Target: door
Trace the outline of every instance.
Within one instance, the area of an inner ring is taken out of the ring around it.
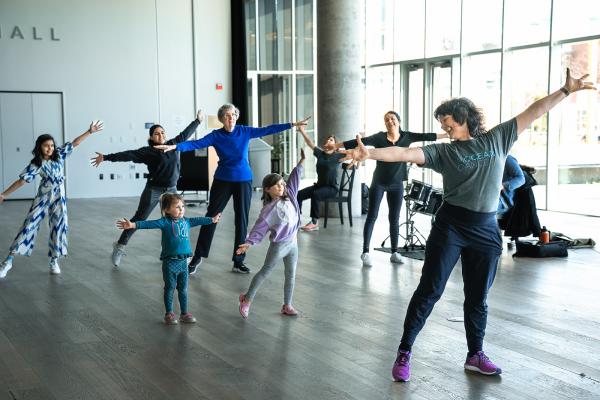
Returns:
[[[42,134],[49,133],[54,137],[57,145],[61,145],[63,141],[62,102],[62,95],[57,93],[5,92],[0,92],[0,139],[2,160],[0,170],[2,178],[2,190],[4,190],[17,179],[19,175],[32,159],[32,151],[37,137]],[[37,181],[33,184],[27,184],[9,196],[13,199],[30,199],[34,197],[37,186]]]

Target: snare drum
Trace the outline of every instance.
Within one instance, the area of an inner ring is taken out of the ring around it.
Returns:
[[[423,182],[415,180],[412,180],[411,184],[408,191],[407,197],[417,203],[426,205],[433,190],[432,186]]]

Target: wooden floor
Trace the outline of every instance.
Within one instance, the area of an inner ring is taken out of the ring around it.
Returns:
[[[375,267],[361,269],[362,220],[356,220],[353,229],[334,219],[327,230],[299,234],[300,255],[294,304],[301,314],[298,318],[280,316],[283,281],[282,267],[275,271],[258,293],[246,322],[238,315],[237,295],[246,289],[252,276],[230,273],[230,255],[234,219],[229,205],[217,230],[210,258],[190,280],[189,303],[199,322],[192,326],[164,326],[160,264],[160,235],[156,230],[135,233],[119,271],[112,268],[109,261],[111,246],[119,234],[113,224],[116,218],[133,215],[137,198],[73,200],[69,201],[70,238],[69,257],[61,262],[62,276],[49,276],[46,256],[47,228],[43,229],[32,257],[17,257],[7,278],[0,282],[0,399],[434,399],[599,399],[600,395],[600,256],[594,249],[571,251],[568,259],[514,259],[505,251],[489,301],[489,316],[485,350],[503,369],[502,377],[484,377],[463,371],[466,347],[462,322],[451,321],[462,316],[462,280],[459,266],[454,270],[446,289],[414,346],[412,380],[408,383],[392,383],[391,371],[407,304],[420,276],[421,261],[411,260],[400,266],[391,265],[385,252],[373,252]],[[542,221],[559,231],[581,237],[597,230],[599,219],[544,212]],[[7,249],[29,207],[29,202],[6,202],[0,206],[0,248]],[[267,249],[265,244],[251,250],[246,261],[256,273]],[[383,210],[372,243],[376,246],[387,234],[387,217]],[[187,216],[204,215],[205,206],[188,209]],[[250,214],[253,221],[260,207],[256,197]]]

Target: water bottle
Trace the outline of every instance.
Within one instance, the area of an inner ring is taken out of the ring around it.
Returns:
[[[549,243],[550,239],[550,233],[545,226],[543,226],[540,233],[539,239],[540,243],[544,244]]]

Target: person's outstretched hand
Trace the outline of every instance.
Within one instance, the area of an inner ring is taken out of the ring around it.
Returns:
[[[204,118],[204,114],[203,114],[202,110],[198,109],[200,110],[197,111],[196,118],[200,123],[202,122]]]
[[[218,223],[220,219],[222,214],[220,213],[216,214],[216,215],[212,217],[212,222],[214,223]]]
[[[250,244],[245,243],[240,245],[239,245],[237,250],[236,251],[236,255],[241,255],[246,253],[250,246]]]
[[[566,79],[565,83],[563,87],[565,89],[570,93],[582,90],[596,90],[596,88],[592,82],[584,80],[590,75],[586,74],[578,78],[573,78],[570,73],[570,68],[567,68],[566,73]]]
[[[103,122],[99,121],[92,121],[92,123],[90,125],[89,130],[92,134],[100,131],[103,130]]]
[[[135,223],[130,221],[125,218],[121,219],[123,220],[119,220],[116,222],[116,226],[120,229],[124,229],[122,230],[129,229],[134,229],[135,227]]]
[[[152,146],[156,149],[161,150],[166,153],[167,152],[172,151],[176,149],[176,145],[154,145],[156,146]]]
[[[361,139],[359,134],[356,138],[357,143],[357,147],[353,149],[339,150],[340,153],[345,154],[345,157],[339,160],[339,162],[351,161],[352,166],[358,167],[359,163],[365,161],[369,156],[369,151],[364,145]]]
[[[307,125],[307,121],[313,116],[310,116],[300,121],[294,122],[292,122],[292,126],[298,127]]]
[[[104,160],[103,155],[102,153],[94,152],[98,155],[96,157],[92,157],[90,160],[92,161],[92,165],[95,167],[98,167]]]

